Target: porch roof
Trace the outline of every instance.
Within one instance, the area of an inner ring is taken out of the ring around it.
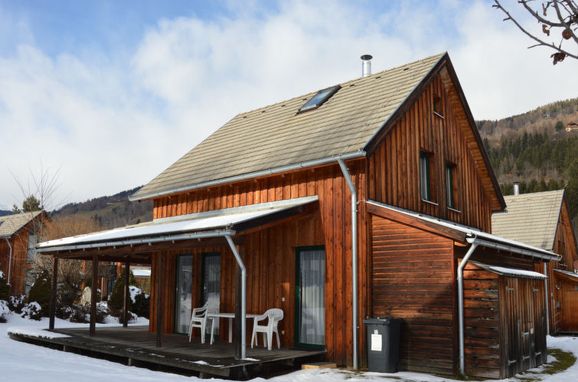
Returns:
[[[567,279],[574,282],[578,282],[578,274],[571,271],[559,269],[554,269],[555,272],[559,275],[563,276]]]
[[[368,199],[369,212],[378,212],[379,209],[389,212],[388,217],[397,220],[395,216],[405,217],[419,224],[424,229],[438,232],[441,235],[446,236],[463,243],[470,242],[475,239],[481,246],[497,248],[507,251],[548,261],[552,260],[559,261],[560,257],[553,252],[517,241],[503,238],[499,236],[482,231],[476,228],[407,210]]]
[[[237,232],[291,216],[301,212],[303,207],[318,201],[317,196],[311,196],[286,200],[211,211],[153,220],[149,222],[86,234],[62,238],[38,243],[37,248],[39,253],[48,253],[138,245],[175,241],[218,237],[226,235],[233,235]]]
[[[542,280],[548,277],[538,272],[520,269],[514,268],[510,268],[498,266],[490,265],[478,262],[471,262],[480,268],[502,276],[507,276],[521,278],[542,279]]]

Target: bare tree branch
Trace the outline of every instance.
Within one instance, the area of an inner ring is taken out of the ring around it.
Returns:
[[[502,5],[500,0],[494,0],[493,7],[501,11],[506,15],[503,21],[510,21],[523,33],[536,42],[528,48],[543,46],[555,50],[551,56],[554,64],[562,61],[567,57],[578,59],[578,54],[562,46],[566,41],[573,41],[578,47],[578,37],[576,31],[578,28],[578,9],[575,0],[545,0],[540,3],[542,7],[542,15],[529,4],[531,0],[518,0],[518,3],[538,22],[542,25],[542,32],[551,39],[561,35],[560,41],[556,43],[555,41],[548,41],[543,37],[531,32]],[[552,9],[556,14],[552,16],[548,15],[548,9]],[[551,33],[555,31],[560,31],[560,35]]]

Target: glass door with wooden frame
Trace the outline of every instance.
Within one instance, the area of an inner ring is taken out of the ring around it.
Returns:
[[[193,270],[192,255],[178,255],[176,263],[176,277],[175,300],[175,332],[183,334],[187,333],[189,327],[192,309]]]
[[[323,348],[325,345],[325,251],[323,247],[306,247],[296,249],[296,325],[295,342],[297,347],[312,348]]]
[[[213,254],[207,254],[203,255],[202,266],[203,271],[202,278],[202,299],[203,304],[208,302],[210,312],[219,312],[220,306],[220,291],[221,285],[220,281],[221,271],[221,259],[220,254],[217,253]],[[218,334],[219,320],[214,320],[215,329],[213,333]]]

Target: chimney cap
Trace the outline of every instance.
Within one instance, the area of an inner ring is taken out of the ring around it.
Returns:
[[[361,60],[366,61],[370,60],[374,57],[373,56],[368,54],[365,54],[361,56]]]

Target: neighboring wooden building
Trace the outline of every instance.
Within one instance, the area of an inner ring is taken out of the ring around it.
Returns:
[[[42,220],[43,212],[39,211],[1,216],[0,219],[0,269],[4,274],[10,286],[10,291],[11,295],[16,295],[27,294],[33,282],[34,278],[30,271],[36,254],[36,246]]]
[[[216,301],[221,312],[235,312],[240,319],[245,301],[247,313],[260,313],[275,306],[286,312],[280,328],[282,346],[326,349],[326,358],[340,365],[362,366],[365,362],[365,333],[362,318],[389,315],[403,319],[401,369],[448,374],[464,373],[473,376],[506,377],[543,362],[546,356],[543,284],[532,281],[545,277],[532,271],[537,264],[558,258],[551,252],[490,234],[492,213],[504,210],[505,204],[448,54],[442,54],[238,115],[137,192],[131,200],[154,199],[154,222],[115,230],[41,243],[40,251],[62,259],[79,258],[108,261],[147,262],[152,263],[152,297],[150,330],[161,334],[185,331],[192,309],[207,300]],[[522,311],[533,309],[532,337],[519,332],[506,312],[514,306]],[[465,267],[464,305],[458,297],[462,279],[458,266]],[[539,291],[527,294],[515,288],[529,285]],[[237,343],[242,352],[242,327],[237,328]],[[521,296],[517,300],[508,299],[512,289]],[[242,289],[242,269],[246,270],[246,289]],[[489,293],[495,302],[481,298]]]
[[[550,191],[506,196],[507,212],[493,215],[493,232],[498,235],[530,244],[554,252],[562,257],[561,261],[548,264],[549,320],[551,333],[578,333],[578,270],[577,243],[570,217],[568,206],[564,190]]]

